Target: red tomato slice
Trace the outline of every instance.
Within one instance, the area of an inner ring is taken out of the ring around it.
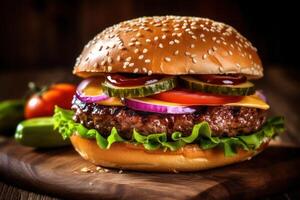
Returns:
[[[217,95],[208,93],[198,92],[182,89],[175,89],[177,90],[172,90],[153,95],[152,98],[164,101],[183,104],[200,105],[220,105],[239,101],[243,97],[239,96],[231,96]]]

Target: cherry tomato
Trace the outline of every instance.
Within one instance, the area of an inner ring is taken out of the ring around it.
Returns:
[[[184,89],[175,89],[173,90],[172,90],[153,95],[152,98],[160,100],[169,102],[185,104],[198,105],[220,105],[239,101],[242,97],[236,96],[230,96],[218,95],[200,92],[197,92]]]
[[[26,119],[31,118],[45,116],[49,116],[53,115],[55,105],[56,105],[65,109],[70,109],[71,107],[71,102],[74,95],[76,91],[76,87],[74,85],[65,83],[59,83],[61,84],[56,84],[52,85],[49,89],[41,94],[35,94],[30,97],[26,103],[25,108],[25,117]]]

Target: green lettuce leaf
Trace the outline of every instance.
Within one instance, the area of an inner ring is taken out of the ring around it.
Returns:
[[[258,149],[265,139],[272,138],[277,133],[284,131],[284,121],[283,117],[274,117],[267,120],[267,121],[260,130],[250,135],[230,137],[214,137],[208,123],[204,121],[194,126],[190,135],[185,137],[181,132],[174,132],[169,139],[166,133],[154,133],[146,136],[141,134],[137,130],[133,129],[132,139],[128,141],[124,140],[118,133],[117,129],[114,127],[107,138],[103,137],[96,129],[87,129],[82,124],[76,123],[72,120],[74,113],[75,112],[56,107],[54,116],[54,128],[59,131],[64,139],[68,138],[75,133],[80,135],[82,137],[91,139],[95,138],[98,146],[103,149],[109,149],[112,144],[116,142],[129,142],[141,144],[148,150],[164,149],[165,151],[169,150],[174,151],[184,146],[184,145],[193,143],[198,145],[203,149],[211,149],[216,147],[223,148],[225,156],[232,156],[236,154],[237,147],[246,150],[254,150]]]

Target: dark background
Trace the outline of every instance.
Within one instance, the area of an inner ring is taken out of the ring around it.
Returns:
[[[286,68],[292,68],[297,66],[296,51],[294,47],[299,38],[297,17],[298,17],[297,5],[291,1],[262,1],[254,0],[248,1],[226,0],[212,0],[208,1],[194,0],[175,0],[171,1],[161,0],[116,0],[94,1],[90,0],[82,1],[51,0],[47,1],[43,0],[9,1],[1,1],[0,15],[1,23],[1,29],[0,68],[12,71],[17,68],[26,70],[31,69],[44,69],[57,67],[72,68],[76,58],[81,51],[83,46],[96,34],[106,27],[127,19],[144,16],[173,14],[171,15],[185,15],[207,17],[230,24],[237,29],[257,47],[265,67],[276,65]]]

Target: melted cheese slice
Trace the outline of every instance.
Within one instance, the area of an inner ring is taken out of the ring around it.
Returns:
[[[257,95],[249,95],[251,96],[246,96],[241,99],[240,101],[232,103],[225,104],[225,105],[230,106],[237,106],[250,107],[257,108],[261,109],[266,110],[270,108],[270,106]]]

